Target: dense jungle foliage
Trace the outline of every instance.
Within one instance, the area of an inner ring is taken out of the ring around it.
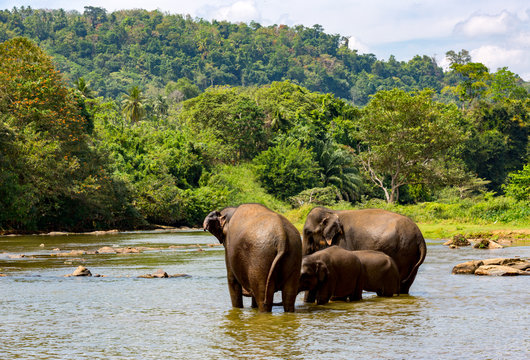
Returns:
[[[289,80],[313,91],[332,93],[357,105],[367,104],[370,95],[379,90],[389,90],[396,87],[409,91],[429,87],[438,92],[442,89],[445,77],[441,68],[429,56],[417,56],[408,62],[397,61],[392,57],[387,61],[380,61],[372,54],[362,55],[348,48],[348,39],[342,36],[326,34],[320,25],[310,27],[277,25],[264,27],[257,23],[233,23],[193,19],[188,16],[166,14],[159,11],[127,10],[108,13],[104,9],[88,6],[83,14],[74,11],[52,10],[34,10],[29,7],[0,11],[0,42],[18,36],[29,37],[53,57],[59,69],[73,81],[81,77],[90,83],[96,95],[115,99],[134,84],[144,89],[158,89],[184,78],[190,80],[202,90],[215,85],[245,86],[270,84],[275,81]]]
[[[344,37],[324,34],[322,27],[263,26],[199,20],[143,10],[108,12],[88,6],[83,14],[53,10],[14,9],[0,13],[0,231],[124,229],[144,228],[152,224],[197,226],[211,209],[257,201],[279,211],[318,205],[345,207],[390,204],[422,204],[443,218],[449,209],[458,209],[458,219],[528,223],[530,216],[529,117],[530,97],[520,78],[505,68],[492,72],[480,63],[473,63],[466,50],[447,53],[452,69],[444,73],[431,58],[418,56],[408,62],[382,61],[349,49]]]

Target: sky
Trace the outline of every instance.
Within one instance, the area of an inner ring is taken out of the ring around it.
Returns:
[[[151,10],[157,9],[167,13],[189,15],[193,18],[225,20],[233,22],[257,22],[265,26],[276,24],[312,26],[319,23],[325,32],[348,37],[350,46],[362,53],[372,53],[379,59],[387,61],[391,54],[401,61],[408,61],[416,55],[425,55],[435,58],[440,66],[447,67],[445,53],[450,50],[457,52],[464,49],[469,51],[473,62],[481,62],[493,72],[502,66],[530,81],[530,1],[526,0],[329,0],[144,0],[34,0],[30,1],[10,0],[0,0],[0,9],[11,9],[15,6],[30,6],[35,9],[42,8],[84,11],[84,6],[98,6],[110,11],[137,8]]]

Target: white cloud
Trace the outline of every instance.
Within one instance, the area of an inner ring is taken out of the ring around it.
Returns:
[[[507,33],[511,28],[513,24],[518,22],[517,17],[512,15],[506,11],[504,11],[497,15],[474,15],[465,21],[458,23],[455,27],[455,33],[469,37],[473,37],[495,35],[502,35]]]
[[[353,36],[348,37],[348,47],[353,50],[357,50],[359,54],[367,54],[371,52],[368,46]]]
[[[493,45],[486,45],[470,51],[470,54],[474,62],[480,62],[487,66],[490,70],[490,72],[495,72],[499,68],[506,66],[509,64],[521,64],[526,57],[523,49],[508,49]]]
[[[238,1],[229,6],[219,8],[212,13],[212,18],[219,20],[227,20],[233,22],[249,22],[252,20],[259,21],[260,15],[257,9],[254,1]]]

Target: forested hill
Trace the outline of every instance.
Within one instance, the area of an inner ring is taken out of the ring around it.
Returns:
[[[213,85],[247,86],[268,84],[274,81],[290,80],[312,91],[331,93],[360,105],[367,104],[370,94],[398,87],[407,91],[429,87],[437,91],[442,89],[444,82],[444,72],[430,56],[417,56],[407,62],[399,62],[392,57],[387,61],[378,60],[373,54],[362,55],[348,47],[348,39],[342,36],[326,34],[320,25],[311,27],[276,25],[264,27],[257,23],[234,23],[193,19],[188,16],[166,14],[159,11],[126,10],[109,13],[104,8],[86,7],[83,14],[75,11],[53,10],[36,10],[29,7],[0,11],[0,42],[19,36],[29,37],[53,57],[58,67],[73,82],[82,77],[89,82],[98,95],[113,98],[120,96],[134,84],[144,88],[163,88],[168,82],[188,78],[202,90]]]

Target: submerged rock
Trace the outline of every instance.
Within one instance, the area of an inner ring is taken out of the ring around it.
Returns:
[[[101,248],[96,251],[96,254],[126,254],[135,253],[139,253],[142,251],[138,248],[128,247],[119,248],[115,248],[108,246],[106,246]]]
[[[97,250],[97,253],[100,254],[115,254],[117,253],[116,249],[113,248],[109,246],[105,246]]]
[[[81,250],[71,250],[70,252],[56,253],[49,254],[52,256],[64,257],[71,256],[75,256],[86,255],[87,253],[87,251]]]
[[[168,275],[164,270],[160,269],[155,272],[156,273],[151,274],[147,274],[138,276],[138,278],[166,278],[185,277],[190,277],[190,275],[186,274],[180,274]]]

